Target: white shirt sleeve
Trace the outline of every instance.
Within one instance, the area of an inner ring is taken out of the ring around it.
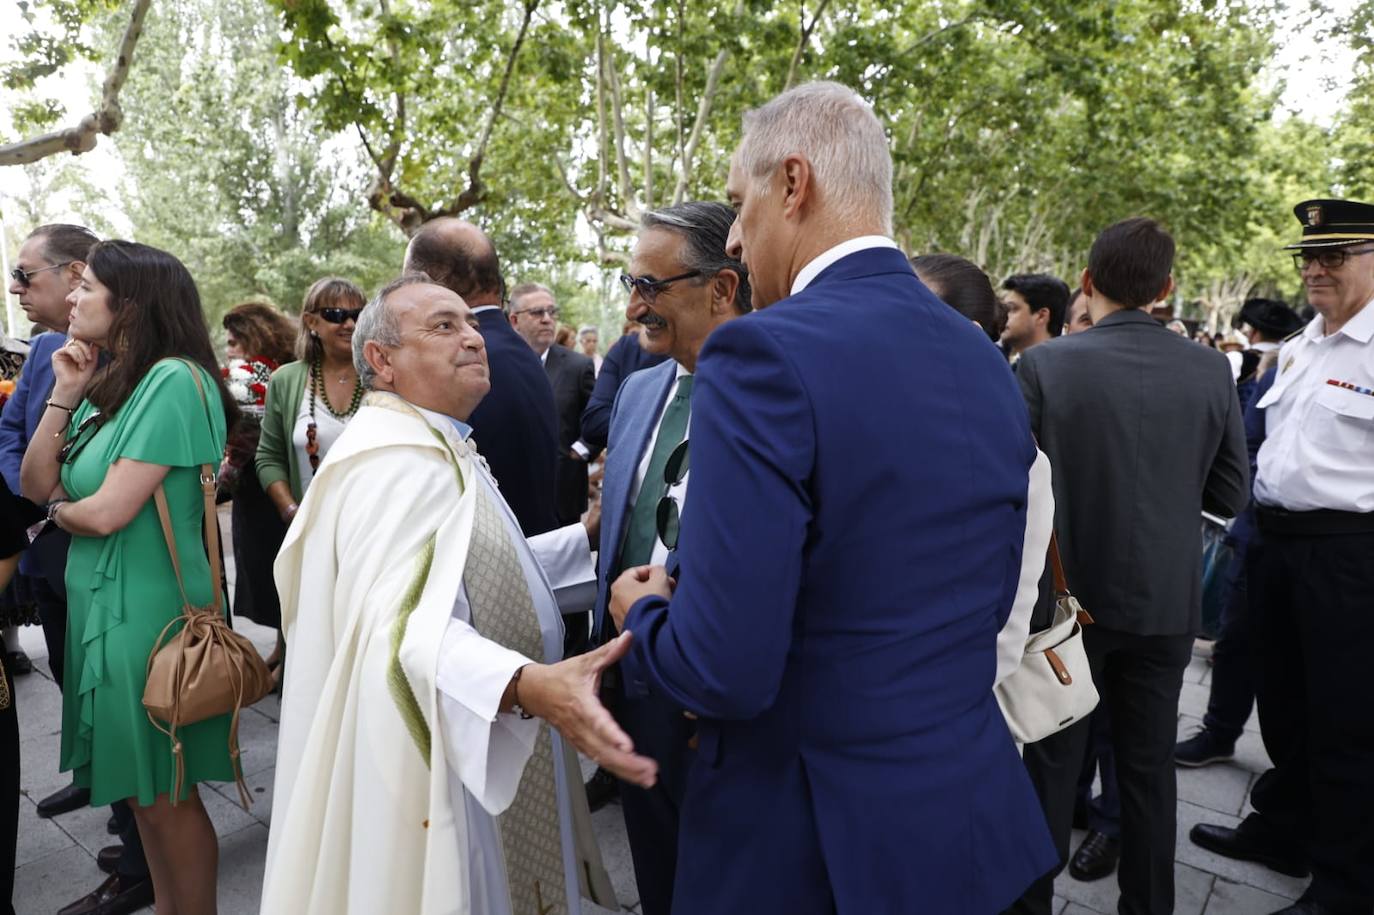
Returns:
[[[994,684],[999,683],[1016,670],[1022,659],[1033,612],[1039,593],[1039,582],[1045,566],[1054,518],[1054,504],[1051,470],[1047,456],[1037,449],[1036,458],[1029,472],[1026,523],[1019,581],[1010,616],[998,636],[996,650],[997,664]]]
[[[447,761],[469,793],[492,816],[501,814],[514,799],[525,764],[533,750],[541,722],[536,719],[523,719],[517,714],[498,712],[500,700],[516,670],[532,661],[482,636],[466,621],[471,616],[465,593],[460,591],[440,648],[436,681],[439,697],[439,711]]]
[[[537,562],[548,579],[562,615],[590,611],[596,601],[597,579],[586,528],[579,522],[527,538],[527,542]]]

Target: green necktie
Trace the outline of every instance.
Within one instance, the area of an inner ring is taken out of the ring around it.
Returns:
[[[657,505],[665,490],[663,479],[664,468],[672,451],[685,437],[689,417],[693,376],[685,375],[678,379],[677,391],[665,410],[647,469],[632,510],[620,556],[620,570],[649,563],[657,537]]]

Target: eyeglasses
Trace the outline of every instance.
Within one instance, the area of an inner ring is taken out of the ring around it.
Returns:
[[[96,410],[86,417],[77,427],[75,431],[59,451],[57,458],[60,464],[73,464],[77,457],[95,436],[99,429],[105,423],[105,417],[100,411]]]
[[[674,448],[664,466],[663,478],[665,493],[658,502],[656,509],[656,527],[659,538],[667,549],[671,551],[677,548],[680,531],[680,511],[676,498],[671,495],[671,489],[681,484],[689,471],[689,440],[685,439]]]
[[[318,313],[322,319],[329,323],[336,324],[341,324],[351,319],[356,322],[359,318],[363,310],[362,308],[348,309],[337,307],[327,307],[321,309]]]
[[[633,294],[637,289],[644,301],[651,305],[655,302],[657,295],[665,289],[668,285],[681,280],[697,277],[701,275],[701,270],[695,270],[659,281],[650,277],[637,277],[627,274],[621,274],[618,278],[628,294]]]
[[[10,277],[26,288],[30,287],[32,283],[32,277],[39,273],[64,267],[74,261],[68,261],[39,268],[34,270],[28,271],[15,267],[10,273]]]
[[[548,306],[546,307],[516,310],[514,314],[528,315],[536,319],[540,319],[547,317],[557,319],[560,313],[559,308],[555,306]]]
[[[1327,269],[1336,269],[1344,265],[1349,257],[1374,253],[1374,248],[1368,248],[1357,250],[1346,248],[1337,248],[1333,250],[1298,251],[1292,255],[1295,267],[1300,272],[1304,272],[1314,261]]]

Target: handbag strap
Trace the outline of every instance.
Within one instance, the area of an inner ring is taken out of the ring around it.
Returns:
[[[1056,596],[1067,596],[1072,594],[1069,588],[1063,566],[1056,532],[1052,530],[1049,548],[1049,556],[1053,571],[1054,585]]]
[[[212,582],[213,600],[212,607],[216,614],[222,613],[222,596],[220,584],[222,577],[218,523],[215,508],[215,475],[212,465],[207,463],[200,466],[200,480],[204,502],[204,536],[208,548]],[[164,485],[160,483],[154,495],[154,500],[178,585],[185,606],[193,605],[186,593]],[[209,422],[208,403],[202,382],[192,363],[184,359],[179,360],[186,363],[200,395]]]

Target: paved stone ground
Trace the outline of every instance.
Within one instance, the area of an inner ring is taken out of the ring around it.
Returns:
[[[16,681],[22,749],[21,806],[14,903],[19,915],[50,915],[96,886],[104,879],[94,863],[95,852],[114,841],[105,831],[109,808],[79,810],[49,821],[35,816],[35,803],[68,782],[57,770],[61,696],[48,674],[41,631],[31,627],[20,631],[23,645],[35,663],[35,672]],[[1285,877],[1261,867],[1227,860],[1194,846],[1185,837],[1196,821],[1235,824],[1248,808],[1248,788],[1268,764],[1253,716],[1232,763],[1179,772],[1178,835],[1176,871],[1176,912],[1180,915],[1263,915],[1281,908],[1301,893],[1306,881]],[[240,734],[244,775],[255,800],[250,811],[241,809],[234,785],[214,785],[202,793],[220,839],[219,905],[222,915],[246,915],[257,912],[270,817],[279,703],[273,695],[241,715]],[[638,900],[619,805],[612,803],[593,817],[605,861],[624,911],[638,913]],[[1109,915],[1116,911],[1118,889],[1114,878],[1084,884],[1064,874],[1057,881],[1055,915]],[[1185,736],[1198,726],[1206,705],[1210,670],[1203,656],[1197,656],[1188,670],[1181,700],[1179,730]],[[253,639],[265,656],[273,646],[274,633],[238,618],[234,624]],[[604,915],[608,910],[590,906],[587,915]],[[1075,833],[1074,848],[1083,836]]]

